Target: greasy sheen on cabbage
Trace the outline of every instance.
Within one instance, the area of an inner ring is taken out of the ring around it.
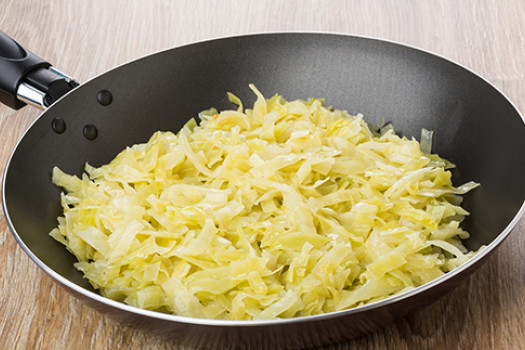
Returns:
[[[423,152],[417,140],[397,136],[389,126],[380,132],[372,132],[361,116],[351,116],[347,112],[325,107],[322,99],[287,101],[278,95],[266,100],[255,87],[251,86],[257,97],[252,109],[245,109],[238,98],[229,93],[230,100],[239,107],[235,110],[209,110],[200,114],[200,126],[192,119],[178,133],[156,132],[147,143],[126,148],[109,164],[96,168],[86,164],[83,177],[70,176],[55,167],[52,182],[66,190],[60,195],[64,214],[50,234],[79,259],[75,266],[103,296],[141,308],[192,317],[231,320],[249,320],[299,317],[352,308],[402,293],[435,279],[463,263],[475,254],[461,244],[470,235],[458,226],[468,212],[460,207],[461,195],[478,185],[471,182],[455,188],[451,182],[450,163],[436,155]]]

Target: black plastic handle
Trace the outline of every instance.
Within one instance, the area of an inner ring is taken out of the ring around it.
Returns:
[[[75,81],[54,72],[48,69],[51,64],[24,48],[4,32],[0,31],[0,101],[11,108],[18,109],[26,104],[17,98],[17,94],[20,84],[25,83],[45,94],[44,101],[44,107],[49,106],[59,98],[78,85]]]

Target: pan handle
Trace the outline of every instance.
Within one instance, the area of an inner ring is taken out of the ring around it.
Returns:
[[[19,109],[28,103],[41,108],[46,108],[72,89],[79,85],[76,81],[55,69],[46,61],[24,48],[4,32],[0,31],[0,102],[14,109]]]

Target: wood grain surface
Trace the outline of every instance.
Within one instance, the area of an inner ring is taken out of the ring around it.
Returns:
[[[199,40],[246,33],[276,31],[324,31],[362,35],[397,41],[435,52],[464,65],[493,83],[505,93],[521,111],[525,111],[525,0],[443,0],[295,1],[268,0],[246,1],[215,1],[193,0],[164,1],[94,0],[89,1],[53,0],[49,1],[15,0],[0,0],[0,29],[15,37],[21,43],[80,81],[84,81],[117,65],[156,51]],[[525,223],[523,219],[496,253],[491,256],[482,268],[452,293],[421,311],[413,313],[383,329],[355,340],[329,346],[324,349],[525,349]],[[0,216],[0,349],[183,349],[144,332],[128,328],[94,311],[71,296],[58,286],[33,263],[16,243],[7,226],[5,218]],[[7,160],[18,139],[40,112],[29,107],[16,112],[0,105],[0,166],[3,172]]]

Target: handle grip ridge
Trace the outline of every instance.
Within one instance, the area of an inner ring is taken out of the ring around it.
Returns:
[[[38,105],[43,108],[46,108],[72,89],[79,85],[77,82],[52,68],[50,63],[44,60],[23,47],[4,32],[0,31],[0,102],[14,109],[19,109],[28,103]],[[30,91],[37,96],[36,100],[26,97],[26,91]]]

